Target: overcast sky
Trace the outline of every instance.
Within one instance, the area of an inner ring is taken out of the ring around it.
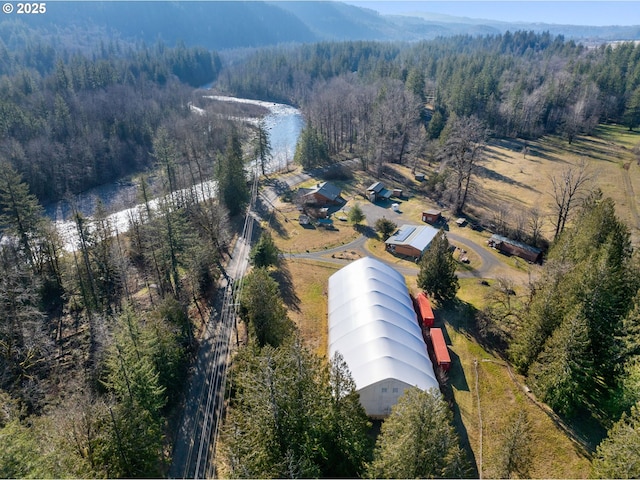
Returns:
[[[385,14],[402,13],[427,12],[482,19],[496,20],[512,22],[540,22],[554,24],[587,25],[640,25],[640,1],[636,0],[618,1],[586,1],[582,0],[556,1],[535,0],[531,1],[511,1],[503,0],[493,1],[475,0],[421,1],[407,1],[372,0],[368,1],[346,1],[348,3],[373,9]]]

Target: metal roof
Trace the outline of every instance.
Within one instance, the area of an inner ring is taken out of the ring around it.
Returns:
[[[319,194],[332,201],[336,200],[340,197],[341,193],[341,189],[335,185],[329,182],[324,182],[318,184],[315,188],[310,190],[306,195],[315,194]]]
[[[384,189],[384,185],[381,182],[377,181],[379,182],[375,182],[366,190],[369,191],[373,191],[377,193]]]
[[[426,250],[439,231],[439,230],[427,225],[418,226],[414,225],[402,225],[394,234],[387,239],[385,243],[388,245],[409,245],[422,252]]]
[[[364,257],[339,270],[329,278],[328,305],[329,325],[328,340],[330,357],[338,350],[349,366],[358,391],[386,379],[394,379],[425,390],[438,386],[405,281],[404,277],[392,268],[371,257]]]
[[[493,234],[490,239],[491,242],[497,242],[495,243],[501,242],[513,245],[524,250],[526,250],[537,255],[539,255],[542,251],[537,248],[519,241],[513,240],[503,236],[497,234]]]

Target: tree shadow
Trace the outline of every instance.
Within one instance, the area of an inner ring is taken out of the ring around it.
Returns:
[[[289,236],[288,232],[282,219],[288,224],[288,219],[274,210],[271,214],[266,217],[261,215],[262,218],[268,218],[268,222],[269,226],[276,235],[281,238],[288,238]]]
[[[285,182],[277,178],[267,178],[263,183],[273,188],[273,189],[278,196],[286,195],[291,192],[291,187]]]
[[[363,235],[367,238],[372,239],[378,238],[378,235],[374,228],[370,226],[359,224],[354,226],[355,230],[362,234]]]
[[[459,356],[449,348],[451,363],[451,369],[446,373],[438,374],[441,391],[453,414],[453,424],[458,434],[461,448],[464,450],[471,470],[470,474],[470,478],[479,478],[476,459],[470,440],[468,433],[463,421],[460,409],[454,397],[453,388],[459,391],[470,391],[469,386]],[[444,327],[442,329],[447,345],[451,343]]]
[[[537,190],[531,186],[527,184],[522,183],[504,175],[493,170],[487,168],[481,165],[477,166],[476,174],[481,178],[487,178],[498,181],[505,184],[518,186],[518,187],[526,189],[537,192]]]
[[[279,264],[277,269],[272,272],[272,277],[278,282],[282,299],[288,308],[297,312],[301,311],[299,306],[300,300],[296,293],[291,273],[286,263],[281,261]]]

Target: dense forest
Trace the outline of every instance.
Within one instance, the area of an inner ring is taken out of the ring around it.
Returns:
[[[448,118],[474,115],[483,120],[496,136],[531,138],[550,133],[563,133],[569,140],[578,133],[589,133],[601,121],[621,122],[633,129],[640,123],[640,46],[629,43],[591,48],[546,33],[516,32],[502,35],[482,37],[461,36],[411,44],[364,42],[325,43],[296,47],[264,49],[224,73],[219,82],[238,94],[291,102],[302,106],[309,121],[322,131],[333,153],[364,143],[370,130],[375,128],[376,113],[379,109],[392,125],[385,131],[393,135],[395,123],[403,125],[407,116],[410,121],[428,120],[427,134],[431,138],[438,138]],[[392,110],[399,93],[406,97]],[[261,76],[249,75],[250,71],[262,71]],[[424,112],[425,101],[430,111]]]
[[[57,39],[37,34],[18,23],[0,23],[0,297],[0,477],[148,477],[166,474],[172,438],[167,425],[178,404],[219,277],[223,275],[231,233],[230,218],[242,214],[250,196],[243,166],[255,134],[225,115],[199,116],[190,108],[200,101],[194,88],[212,82],[224,92],[300,105],[307,122],[295,156],[306,169],[344,158],[359,158],[363,169],[380,176],[388,163],[447,162],[448,168],[427,181],[433,192],[444,192],[443,184],[455,185],[446,199],[454,212],[463,212],[476,155],[489,136],[528,139],[554,133],[571,143],[577,134],[588,134],[601,122],[618,122],[633,130],[640,125],[640,46],[629,43],[589,48],[553,35],[520,32],[482,37],[461,36],[411,44],[366,42],[323,43],[220,54],[196,47]],[[367,433],[370,426],[355,398],[355,387],[340,357],[327,362],[304,350],[283,304],[274,278],[278,256],[266,235],[255,248],[239,312],[247,327],[247,349],[240,352],[232,373],[234,385],[224,437],[226,469],[233,476],[429,476],[463,476],[471,474],[444,401],[436,393],[412,391],[399,405],[374,444]],[[639,361],[638,261],[627,227],[616,218],[613,203],[595,191],[575,207],[577,221],[566,224],[568,204],[562,203],[543,274],[516,303],[505,288],[478,318],[479,335],[527,376],[536,395],[565,417],[588,415],[612,433],[596,453],[593,475],[616,477],[619,453],[639,437],[624,437],[626,424],[637,430]],[[77,242],[69,251],[40,206],[133,173],[138,174],[140,206],[130,217],[128,234],[118,232],[100,205],[92,218],[73,211]],[[447,459],[414,456],[415,446],[429,443],[430,453],[444,444]],[[210,179],[218,180],[217,198],[204,191]],[[410,427],[430,423],[433,436]],[[396,447],[398,435],[418,441]],[[271,397],[261,395],[266,384]]]
[[[101,45],[89,55],[79,51],[54,49],[45,39],[30,35],[29,31],[17,25],[3,23],[4,30],[0,36],[0,65],[1,79],[0,122],[1,154],[19,170],[35,195],[44,203],[61,199],[64,195],[77,193],[142,170],[152,165],[152,139],[159,126],[183,121],[189,114],[189,102],[193,99],[192,88],[214,81],[221,67],[218,55],[200,48],[188,48],[183,45],[171,49],[161,44],[152,47],[135,48],[118,44]]]

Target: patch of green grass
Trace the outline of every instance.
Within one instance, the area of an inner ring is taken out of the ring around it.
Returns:
[[[436,310],[437,321],[443,323],[452,358],[452,367],[449,373],[449,383],[454,401],[454,420],[463,442],[471,451],[471,458],[475,461],[484,477],[496,476],[495,461],[502,449],[500,432],[506,426],[510,412],[525,411],[531,424],[531,469],[529,473],[531,478],[586,478],[590,469],[590,463],[587,455],[556,423],[552,416],[524,392],[524,379],[512,371],[504,361],[488,352],[477,343],[471,333],[473,329],[473,306],[464,302],[459,302],[453,306]],[[477,287],[466,284],[464,290],[472,297],[478,297]]]
[[[491,285],[495,280],[472,278],[463,278],[459,280],[460,290],[458,291],[457,296],[460,300],[470,305],[479,310],[483,309],[486,305],[486,296],[492,287],[482,284],[482,281],[485,281]]]
[[[626,127],[620,125],[600,124],[595,131],[595,135],[614,143],[622,145],[627,148],[631,148],[640,143],[640,131],[631,131]]]

